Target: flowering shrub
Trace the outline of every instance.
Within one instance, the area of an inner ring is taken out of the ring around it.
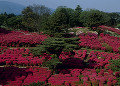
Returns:
[[[1,51],[4,53],[0,54],[0,65],[5,65],[9,66],[7,65],[11,66],[9,65],[23,66],[36,66],[39,65],[37,66],[43,65],[41,64],[45,61],[51,60],[53,58],[49,56],[51,55],[49,55],[45,53],[44,55],[40,55],[39,57],[34,57],[32,53],[29,53],[30,50],[29,49],[21,48],[22,49],[18,48],[16,49],[8,49],[4,51],[5,50]]]
[[[105,51],[119,53],[120,52],[120,48],[119,50],[120,46],[120,38],[118,37],[111,36],[108,34],[104,35],[106,34],[101,33],[99,37],[98,35],[91,33],[92,34],[88,33],[87,35],[83,34],[79,35],[80,38],[79,43],[80,41],[79,45],[78,43],[79,47],[85,47],[98,50],[104,50]]]
[[[100,36],[103,42],[107,43],[108,45],[112,47],[112,51],[116,53],[120,52],[119,50],[120,44],[120,38],[118,37],[111,36],[107,34],[105,35],[102,33],[101,32]]]
[[[98,27],[102,28],[103,30],[107,30],[118,33],[119,34],[120,34],[120,30],[118,29],[107,26],[102,25]]]
[[[62,38],[57,38],[52,45],[54,46],[54,49],[50,47],[50,49],[54,54],[50,54],[42,53],[43,54],[39,55],[39,51],[36,56],[28,49],[26,48],[18,48],[10,49],[6,47],[9,46],[13,45],[17,46],[17,42],[12,40],[12,45],[7,38],[7,40],[3,41],[0,40],[1,45],[0,52],[0,66],[14,66],[12,67],[0,67],[0,85],[9,86],[14,86],[35,85],[44,85],[57,86],[61,85],[66,86],[105,86],[103,85],[112,86],[119,85],[120,80],[119,63],[120,56],[119,52],[118,47],[120,47],[119,41],[120,39],[118,37],[114,37],[106,34],[105,36],[102,32],[99,37],[98,35],[92,33],[88,33],[86,34],[81,34],[79,35],[80,39],[79,41],[80,41],[79,46],[82,47],[87,47],[92,49],[107,50],[106,45],[110,46],[113,53],[102,52],[96,51],[91,51],[90,53],[86,50],[78,50],[68,51],[70,50],[62,51],[65,49],[61,49],[61,52],[58,50],[59,53],[54,52],[51,50],[57,49],[56,45],[54,45],[55,43],[59,45],[58,49],[59,48],[61,48],[61,44],[62,44],[63,48],[70,49],[70,46],[64,47],[69,43],[74,44],[79,43],[75,41],[77,39],[69,39],[67,38],[63,40]],[[5,32],[5,31],[1,34],[0,35],[0,39],[5,38],[6,36],[6,38],[14,33],[14,37],[16,33],[16,35],[15,40],[19,40],[17,39],[24,35],[30,39],[34,41],[35,37],[33,36],[38,37],[37,41],[39,40],[38,34],[34,33],[24,32],[13,32],[15,31]],[[30,42],[27,43],[18,41],[21,42],[18,44],[19,46],[26,45],[28,46],[29,43],[33,43],[29,45],[32,46],[34,43]],[[40,44],[41,41],[38,42],[35,42],[35,44]],[[18,39],[21,40],[25,40],[27,39],[23,37],[25,39]],[[47,68],[42,68],[44,67],[43,66],[49,67]],[[46,47],[49,47],[49,43],[47,45]],[[18,67],[23,67],[25,68],[16,68]],[[34,38],[32,39],[30,38],[29,37],[33,37]],[[62,40],[61,43],[60,43],[59,44],[60,40]],[[48,70],[48,69],[52,69],[53,70]],[[64,46],[64,42],[66,43]],[[47,37],[46,35],[45,38]],[[39,67],[42,66],[41,68]]]
[[[52,85],[63,85],[65,81],[65,84],[68,84],[69,85],[75,82],[79,82],[80,81],[78,77],[71,77],[71,75],[69,74],[64,74],[66,75],[60,74],[55,74],[57,75],[53,75],[48,79],[48,83],[50,83]]]
[[[88,66],[90,67],[95,66],[93,67],[98,68],[103,67],[101,68],[105,67],[107,70],[107,66],[105,65],[108,65],[109,61],[110,60],[119,59],[120,57],[119,58],[120,54],[109,53],[103,52],[97,52],[91,51],[89,55],[88,54],[89,60],[88,59],[89,64]]]
[[[83,35],[84,34],[79,35],[80,41],[79,39],[80,43],[78,45],[81,47],[87,47],[92,49],[105,50],[107,49],[104,47],[102,47],[102,45],[98,38],[98,35],[93,33],[88,33],[86,36],[85,34]]]
[[[27,33],[23,32],[11,31],[10,33],[6,34],[0,34],[0,45],[3,46],[15,47],[18,46],[16,47],[25,46],[36,46],[37,44],[41,44],[42,42],[43,40],[44,42],[44,38],[45,40],[48,36],[41,34],[33,33],[25,32]]]
[[[42,82],[46,82],[47,78],[50,77],[51,73],[51,71],[46,68],[35,68],[37,67],[31,68],[24,68],[10,67],[3,67],[5,68],[0,68],[0,77],[1,75],[0,80],[0,85],[9,86],[19,86],[28,85],[33,83]]]
[[[62,52],[59,58],[62,63],[62,66],[58,65],[57,66],[58,74],[56,74],[55,75],[54,70],[52,74],[51,71],[46,68],[39,68],[35,67],[31,68],[22,68],[22,72],[21,73],[21,69],[17,68],[16,69],[12,68],[7,69],[3,68],[0,69],[0,84],[9,85],[7,86],[14,85],[20,86],[23,85],[27,85],[39,82],[45,82],[45,84],[58,85],[64,85],[69,86],[69,85],[73,86],[75,85],[80,86],[78,85],[85,86],[84,85],[88,86],[95,85],[103,85],[105,84],[110,86],[111,85],[117,85],[119,81],[118,78],[120,75],[120,73],[118,72],[113,73],[115,72],[113,70],[109,69],[109,60],[113,60],[114,59],[116,60],[120,58],[120,54],[110,53],[103,52],[99,52],[91,51],[90,54],[87,55],[87,50],[76,50],[78,51],[73,50],[74,54],[73,54],[69,52]],[[20,60],[24,58],[24,61],[28,60],[28,65],[30,64],[29,62],[33,61],[32,64],[33,65],[39,65],[35,62],[33,60],[38,60],[38,58],[43,60],[44,61],[51,61],[50,64],[52,63],[52,65],[55,66],[53,62],[52,62],[52,58],[48,55],[46,54],[42,55],[39,57],[35,57],[31,54],[27,51],[29,51],[29,49],[22,48],[21,50],[20,48],[9,50],[11,49],[7,49],[7,50],[3,52],[3,50],[6,48],[3,48],[1,49],[3,53],[0,55],[1,59],[0,61],[3,61],[4,59],[4,63],[2,62],[1,64],[5,64],[7,65],[14,64],[18,65],[19,61],[17,60]],[[8,77],[12,74],[16,74],[9,79]],[[13,55],[16,60],[14,61],[12,57]],[[30,56],[33,56],[31,59],[31,60],[29,60]],[[86,58],[89,59],[85,62],[84,62]],[[4,75],[4,74],[8,74],[9,75]],[[5,77],[3,80],[2,77]],[[23,65],[23,62],[22,64],[19,65]],[[16,75],[17,72],[18,75]],[[21,56],[20,58],[18,57]],[[99,68],[99,72],[98,70]],[[16,73],[14,73],[15,71]],[[64,57],[66,58],[63,58]],[[8,59],[10,60],[7,60]],[[12,72],[9,72],[10,71]],[[46,82],[47,81],[49,82]]]

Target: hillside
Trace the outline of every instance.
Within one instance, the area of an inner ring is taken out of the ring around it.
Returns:
[[[24,6],[20,4],[15,3],[6,1],[0,1],[0,13],[8,12],[6,13],[10,14],[8,13],[13,13],[17,15],[21,14],[21,12],[24,8],[26,6]]]
[[[110,31],[115,33],[120,36],[120,30],[107,26],[101,25],[98,29],[103,31],[103,33],[98,34],[94,31],[86,27],[81,27],[73,28],[72,27],[70,31],[76,31],[76,28],[80,33],[76,36],[75,34],[70,36],[71,37],[50,37],[49,35],[42,33],[39,34],[34,32],[24,31],[20,30],[16,31],[9,31],[5,29],[0,28],[0,85],[3,86],[120,86],[120,39],[119,37],[111,36],[110,34],[106,33],[106,31]]]

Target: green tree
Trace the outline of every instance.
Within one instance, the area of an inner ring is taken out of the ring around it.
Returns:
[[[0,17],[0,26],[3,25],[5,20],[7,20],[5,19],[8,17],[3,14],[1,14]]]
[[[34,15],[35,15],[30,7],[26,7],[22,12],[22,24],[28,29],[26,30],[33,29],[35,32],[34,19]]]
[[[114,26],[120,23],[120,14],[116,13],[108,13],[108,16],[110,16],[110,20],[108,22],[109,27],[110,26]]]
[[[32,29],[34,31],[40,32],[40,31],[43,27],[44,24],[47,20],[51,13],[50,9],[46,7],[43,5],[37,5],[33,4],[35,5],[31,5],[26,8],[22,11],[23,20],[23,24],[27,27]]]
[[[7,19],[7,27],[9,27],[15,29],[21,29],[22,24],[20,23],[22,23],[22,19],[21,16],[15,16],[17,17],[12,17]]]
[[[77,7],[75,9],[73,18],[73,22],[74,26],[82,26],[82,24],[79,20],[79,17],[82,11],[83,11],[81,7],[79,6],[81,5],[77,5]]]
[[[80,22],[82,22],[84,26],[89,27],[96,27],[103,24],[107,23],[110,19],[110,17],[105,13],[101,11],[93,9],[88,9],[87,11],[83,11],[81,14],[79,20],[80,18]]]
[[[74,51],[72,50],[77,49],[80,47],[78,46],[79,40],[78,42],[79,38],[63,38],[51,37],[47,38],[49,39],[44,39],[46,40],[42,42],[42,45],[38,45],[36,48],[32,49],[31,48],[31,52],[35,55],[38,56],[43,53],[54,54],[56,54],[58,57],[59,55],[62,51]]]
[[[46,7],[43,5],[38,5],[34,4],[29,6],[33,11],[34,14],[35,12],[35,17],[34,17],[35,19],[34,24],[35,22],[35,27],[39,33],[41,31],[39,30],[44,30],[44,24],[48,21],[48,17],[51,15],[51,11],[50,8]]]
[[[58,32],[67,32],[68,28],[69,26],[70,28],[71,22],[71,17],[74,12],[74,10],[70,8],[68,8],[64,6],[61,6],[57,8],[55,12],[51,15],[47,24],[47,25],[46,29],[53,32],[53,33]]]

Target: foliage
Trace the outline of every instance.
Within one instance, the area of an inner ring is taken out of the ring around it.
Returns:
[[[42,43],[45,44],[46,48],[46,50],[48,50],[53,53],[56,52],[60,53],[62,50],[66,50],[71,51],[74,49],[77,49],[78,48],[78,44],[77,46],[79,38],[56,38],[52,37],[54,38],[45,39],[47,40]]]
[[[110,62],[110,68],[114,71],[120,71],[120,59],[116,59],[118,60],[112,60],[108,61]]]
[[[46,52],[45,48],[44,47],[46,46],[41,46],[39,47],[35,47],[30,49],[30,52],[34,54],[36,56],[42,55],[41,54]]]
[[[77,5],[77,7],[75,9],[72,21],[73,21],[72,24],[73,22],[73,26],[83,26],[81,22],[79,21],[79,17],[82,11],[83,11],[81,7],[79,6],[81,5]]]
[[[69,29],[67,28],[70,27],[72,23],[72,19],[71,19],[74,12],[74,10],[70,8],[68,8],[64,6],[59,6],[61,7],[58,7],[54,13],[50,16],[48,21],[46,25],[46,29],[48,29],[54,33],[55,32],[65,32]]]
[[[100,71],[100,69],[96,69],[96,73],[99,73]]]
[[[49,16],[50,16],[50,9],[48,8],[43,5],[37,5],[33,4],[35,5],[31,5],[25,8],[22,12],[22,16],[23,16],[22,20],[22,24],[26,26],[26,28],[31,29],[33,31],[41,32],[40,31],[40,29],[42,29],[44,24]]]
[[[6,20],[6,16],[2,14],[0,16],[0,26],[3,25],[5,20]]]
[[[83,76],[84,75],[82,75],[77,76],[79,77],[80,80]]]
[[[38,45],[36,48],[32,48],[31,51],[35,56],[39,56],[41,54],[47,52],[45,53],[53,54],[57,54],[58,57],[59,55],[63,50],[68,51],[73,51],[74,49],[78,49],[79,48],[77,44],[80,42],[78,42],[79,38],[63,38],[51,37],[47,39],[44,39],[46,40],[42,42],[42,45]]]
[[[89,9],[91,10],[84,11],[82,12],[79,19],[80,19],[80,22],[82,22],[84,26],[91,27],[96,27],[100,25],[104,24],[110,20],[110,17],[105,13],[101,11],[93,9]]]
[[[112,26],[114,26],[120,23],[120,15],[117,13],[108,13],[108,16],[110,16],[110,20],[108,21],[107,25]]]
[[[26,7],[22,12],[22,23],[27,29],[28,31],[30,27],[31,29],[35,27],[34,22],[33,24],[34,20],[34,15],[36,14],[34,14],[32,9],[30,7]]]
[[[107,44],[108,43],[103,43],[102,46],[106,48],[106,51],[111,52],[112,52],[112,47]]]
[[[52,69],[55,70],[57,64],[61,64],[63,62],[60,62],[58,58],[54,58],[50,60],[45,62],[45,63],[42,64],[45,66],[50,68],[48,69]]]
[[[120,70],[120,59],[116,59],[118,60],[110,60],[109,63],[110,64],[109,68],[113,70],[115,72],[119,72]],[[117,80],[118,80],[117,84],[120,85],[120,77],[118,76],[117,75]],[[119,75],[120,75],[120,74],[119,73]]]
[[[120,24],[116,24],[118,25],[115,27],[120,29]]]
[[[14,17],[8,18],[7,21],[7,27],[11,27],[12,28],[17,29],[21,28],[22,24],[22,22],[21,24],[22,20],[21,16],[16,16]]]

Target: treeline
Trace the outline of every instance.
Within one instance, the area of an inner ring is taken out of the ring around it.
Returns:
[[[0,14],[0,26],[3,27],[14,29],[27,30],[29,31],[42,32],[40,31],[45,32],[52,33],[67,32],[69,27],[96,27],[100,25],[104,25],[115,26],[119,27],[120,21],[120,15],[117,13],[107,13],[94,9],[88,9],[84,11],[82,9],[80,6],[81,5],[77,5],[75,9],[69,8],[65,6],[60,6],[53,12],[51,12],[51,9],[42,5],[34,5],[36,4],[28,6],[22,11],[21,15],[10,14],[4,13]]]

